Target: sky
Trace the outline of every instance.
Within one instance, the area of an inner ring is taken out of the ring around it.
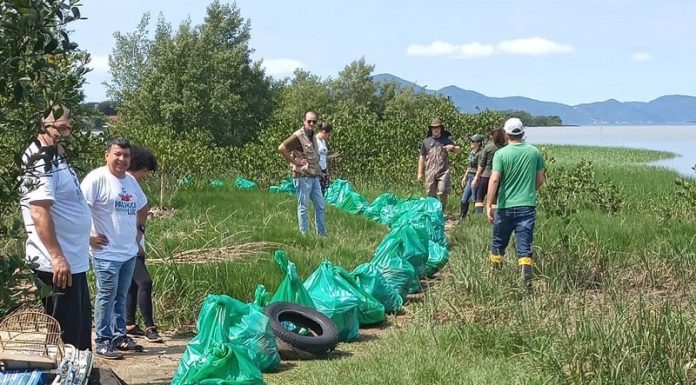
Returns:
[[[282,79],[299,67],[323,77],[334,77],[352,61],[364,57],[367,63],[375,65],[374,74],[389,73],[432,89],[453,85],[494,97],[521,96],[573,105],[610,99],[622,101],[649,101],[664,95],[696,95],[696,22],[696,0],[445,0],[349,0],[311,0],[287,1],[239,0],[237,4],[243,17],[251,22],[251,44],[254,60],[262,60],[267,74]],[[87,102],[106,100],[103,82],[109,80],[108,57],[114,46],[113,32],[132,33],[145,12],[150,12],[153,25],[160,14],[175,27],[188,18],[196,25],[203,21],[209,0],[84,0],[80,13],[85,19],[71,24],[71,39],[92,54],[93,60],[85,89]]]

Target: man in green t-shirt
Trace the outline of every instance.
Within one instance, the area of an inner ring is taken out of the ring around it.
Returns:
[[[502,264],[504,254],[513,230],[516,235],[516,248],[518,263],[521,267],[521,275],[526,287],[531,289],[533,259],[532,254],[533,235],[536,215],[537,191],[545,181],[544,162],[540,152],[537,148],[523,142],[525,127],[519,118],[511,118],[506,121],[503,129],[508,140],[508,145],[496,152],[493,159],[492,172],[487,190],[491,196],[487,203],[487,213],[489,221],[493,224],[493,231],[490,260],[498,267]],[[497,202],[497,207],[492,206]]]

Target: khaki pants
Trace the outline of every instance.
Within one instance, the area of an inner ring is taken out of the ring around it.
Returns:
[[[437,177],[434,175],[427,175],[425,181],[426,195],[438,198],[441,202],[443,211],[444,211],[446,206],[448,193],[450,192],[451,186],[451,179],[449,171]]]

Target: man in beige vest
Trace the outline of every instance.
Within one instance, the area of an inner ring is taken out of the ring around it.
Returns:
[[[294,179],[294,185],[297,191],[298,201],[298,218],[300,231],[304,236],[309,232],[309,226],[307,217],[308,205],[308,199],[314,204],[316,232],[321,236],[326,236],[326,230],[324,224],[324,211],[325,205],[320,183],[321,171],[319,163],[319,155],[315,129],[317,122],[317,114],[309,110],[305,115],[303,127],[293,133],[278,147],[279,151],[291,165]]]

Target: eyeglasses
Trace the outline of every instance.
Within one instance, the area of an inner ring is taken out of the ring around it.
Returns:
[[[318,122],[315,120],[307,120],[305,121],[309,124],[315,124]]]

